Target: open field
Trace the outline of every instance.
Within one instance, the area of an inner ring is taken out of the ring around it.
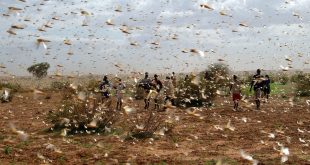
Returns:
[[[224,164],[251,164],[251,162],[242,158],[240,154],[241,149],[252,156],[262,164],[280,164],[281,159],[280,146],[288,147],[289,153],[287,164],[310,164],[310,109],[305,99],[296,99],[278,97],[274,94],[269,103],[263,103],[261,111],[256,111],[252,104],[253,100],[241,103],[241,110],[236,112],[232,110],[231,98],[222,97],[217,99],[213,108],[170,109],[165,112],[159,112],[160,116],[169,117],[174,121],[174,127],[170,133],[157,135],[152,138],[143,140],[125,140],[126,132],[126,121],[122,119],[125,113],[121,112],[120,119],[112,127],[111,131],[103,134],[89,134],[71,135],[63,137],[56,133],[49,133],[44,131],[52,125],[46,122],[46,117],[49,111],[57,109],[60,103],[61,93],[53,92],[46,92],[52,99],[44,99],[44,97],[34,97],[32,92],[17,93],[12,102],[1,104],[0,113],[1,118],[0,123],[0,164],[117,164],[121,163],[144,164],[149,163],[166,164],[215,164],[219,159]],[[9,123],[14,123],[17,129],[25,131],[29,136],[28,140],[23,142],[10,130]],[[144,111],[142,101],[134,101],[125,104],[138,109],[137,113]]]
[[[158,0],[0,0],[0,160],[0,165],[104,165],[116,164],[133,165],[139,164],[214,165],[310,165],[310,48],[307,44],[310,40],[310,16],[309,12],[310,0]]]

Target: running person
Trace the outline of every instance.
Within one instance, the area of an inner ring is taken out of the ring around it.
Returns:
[[[124,89],[126,88],[125,84],[124,84],[120,78],[119,77],[119,81],[117,85],[118,86],[113,87],[116,89],[116,93],[117,103],[116,110],[121,110],[122,106],[122,101]]]
[[[264,78],[261,74],[261,70],[259,69],[257,69],[257,73],[254,75],[251,83],[250,92],[252,91],[253,85],[254,87],[254,91],[256,106],[257,110],[261,109],[260,108],[260,100],[261,94],[264,84]]]
[[[148,77],[148,72],[146,72],[145,75],[144,79],[143,79],[140,81],[138,86],[143,88],[144,90],[144,102],[145,104],[144,109],[148,109],[150,100],[148,97],[149,91],[150,93],[151,85],[151,81]]]
[[[233,81],[230,87],[230,91],[232,94],[234,105],[234,110],[238,110],[238,106],[239,102],[241,99],[241,84],[236,75],[233,75]]]

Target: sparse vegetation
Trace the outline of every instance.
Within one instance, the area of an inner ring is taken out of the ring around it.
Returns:
[[[141,113],[134,115],[136,116],[130,116],[129,120],[128,120],[130,123],[128,129],[129,127],[129,132],[127,139],[131,139],[133,138],[140,139],[151,138],[154,134],[157,131],[164,126],[164,120],[162,116],[157,112],[154,112],[150,111],[148,112]]]
[[[48,121],[53,124],[52,130],[60,131],[65,129],[67,133],[88,133],[103,132],[112,125],[116,121],[117,117],[117,111],[110,109],[103,104],[101,104],[94,98],[87,96],[87,93],[82,91],[77,92],[69,88],[69,89],[65,90],[62,103],[58,110],[50,112],[48,116]]]
[[[4,154],[8,155],[12,153],[12,147],[8,146],[5,146],[4,148],[4,152],[3,150]]]
[[[57,90],[55,91],[59,90],[63,90],[70,87],[70,83],[68,81],[64,82],[58,81],[53,81],[50,86],[51,91],[52,90]]]
[[[0,62],[0,165],[117,165],[171,165],[248,165],[283,165],[287,164],[310,165],[310,58],[309,35],[310,17],[309,10],[310,0],[134,0],[0,0],[1,45]]]
[[[98,91],[99,89],[99,82],[101,81],[94,78],[93,78],[89,80],[86,85],[86,89],[89,91]]]

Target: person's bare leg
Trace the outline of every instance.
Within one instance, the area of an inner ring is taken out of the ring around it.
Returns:
[[[147,110],[149,107],[150,103],[150,99],[148,99],[147,102]]]
[[[238,110],[238,106],[240,105],[238,105],[239,103],[238,99],[235,103],[236,105],[236,110]]]
[[[157,109],[158,104],[158,100],[156,99],[154,100],[155,104],[155,109]]]
[[[119,106],[119,101],[117,100],[116,110],[118,110]]]
[[[258,99],[256,99],[256,105],[258,111],[260,108],[260,100]]]

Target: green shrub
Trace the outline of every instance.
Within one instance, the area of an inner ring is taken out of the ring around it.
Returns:
[[[2,89],[6,88],[10,89],[11,92],[16,92],[21,91],[22,88],[20,84],[16,83],[2,82],[0,82],[0,89]]]
[[[219,91],[224,89],[229,86],[230,80],[229,75],[230,71],[227,65],[220,63],[211,64],[205,72],[202,72],[195,76],[193,75],[188,76],[185,78],[178,81],[176,96],[177,97],[176,102],[177,106],[187,107],[198,106],[202,106],[204,101],[209,105],[211,105],[213,101],[219,93]]]
[[[230,75],[230,70],[227,65],[220,63],[216,63],[218,64],[213,64],[208,67],[208,68],[204,73],[204,74],[201,74],[201,78],[200,87],[203,91],[204,94],[206,98],[206,102],[209,104],[211,104],[218,94],[220,89],[224,88],[229,86],[230,82],[229,73]]]
[[[294,83],[298,82],[300,76],[304,74],[302,73],[304,72],[298,71],[296,72],[294,72],[296,73],[292,75],[290,79],[290,81]]]
[[[202,97],[201,90],[199,86],[199,76],[190,75],[186,80],[184,79],[180,79],[177,84],[177,89],[175,103],[178,106],[185,107],[202,106]]]
[[[282,84],[282,85],[286,85],[289,81],[291,79],[287,76],[289,75],[284,74],[280,74],[278,78],[278,82]]]
[[[296,87],[296,94],[299,96],[310,96],[310,74],[298,74],[296,78],[296,83],[295,81]]]
[[[9,146],[5,146],[3,150],[4,154],[8,155],[12,153],[12,148]]]

